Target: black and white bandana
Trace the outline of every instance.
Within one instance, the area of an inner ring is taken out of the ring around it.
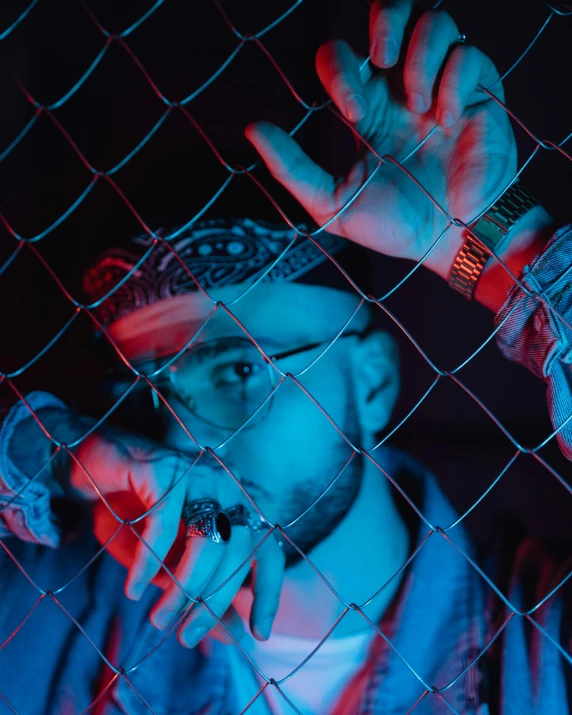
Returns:
[[[153,245],[154,239],[147,234],[132,239],[133,250],[111,249],[102,254],[94,265],[84,275],[84,290],[91,304],[112,292],[95,310],[98,319],[106,326],[139,308],[176,296],[198,290],[197,281],[205,291],[218,287],[253,282],[263,276],[262,282],[297,282],[354,291],[353,287],[339,270],[311,240],[288,227],[243,218],[230,220],[220,219],[197,222],[168,243],[173,252],[162,242],[157,243],[145,261],[133,271],[147,250]],[[350,255],[355,263],[355,252],[360,252],[361,261],[365,261],[362,250],[341,237],[323,232],[317,240],[320,246],[343,265],[342,259],[337,254]],[[176,233],[178,229],[157,229],[157,235],[169,236]],[[114,291],[113,289],[132,271],[132,275]]]

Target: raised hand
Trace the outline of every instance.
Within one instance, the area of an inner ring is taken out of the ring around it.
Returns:
[[[132,521],[149,510],[145,519],[134,522],[134,527],[146,544],[125,525],[107,547],[108,552],[128,569],[124,593],[131,599],[139,599],[149,584],[153,583],[165,591],[151,612],[151,623],[162,630],[179,619],[177,636],[182,646],[193,647],[207,633],[217,626],[217,622],[202,604],[193,605],[188,597],[205,599],[209,607],[237,638],[244,628],[232,608],[231,603],[252,567],[253,571],[252,589],[254,596],[250,619],[251,630],[258,639],[267,639],[278,607],[284,572],[285,557],[274,534],[269,534],[252,559],[248,557],[266,534],[266,530],[252,531],[249,527],[233,525],[229,542],[220,544],[199,536],[186,538],[182,515],[185,504],[204,497],[215,499],[225,508],[241,503],[250,510],[254,509],[230,475],[210,455],[202,455],[195,463],[187,456],[166,448],[143,437],[121,430],[107,430],[94,433],[84,440],[74,452],[77,459],[71,461],[70,482],[76,491],[91,500],[99,502],[94,510],[94,531],[99,541],[104,544],[119,528],[117,519],[101,499],[98,493],[103,494],[121,519]],[[181,586],[161,568],[164,562]],[[216,633],[222,640],[229,638],[220,626]],[[219,588],[227,578],[229,582]]]
[[[321,227],[336,216],[326,230],[385,254],[420,261],[449,223],[446,217],[400,166],[379,159],[388,155],[402,164],[450,216],[468,222],[491,203],[511,180],[516,170],[516,146],[506,111],[478,87],[488,88],[502,101],[504,97],[499,75],[491,60],[475,47],[459,43],[460,32],[448,12],[428,11],[418,20],[408,45],[404,43],[404,30],[411,14],[412,0],[386,0],[372,3],[370,23],[370,57],[377,70],[355,54],[343,39],[329,42],[319,48],[316,59],[317,74],[339,111],[364,140],[349,174],[338,182],[305,154],[296,141],[281,129],[265,121],[249,125],[245,132],[274,176],[296,198]],[[453,225],[424,261],[427,266],[446,279],[461,243],[461,229]],[[366,187],[344,211],[344,206],[373,174]],[[428,140],[406,159],[436,126]],[[396,66],[399,56],[405,61]]]

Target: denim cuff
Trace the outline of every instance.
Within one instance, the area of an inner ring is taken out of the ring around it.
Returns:
[[[25,474],[10,456],[10,448],[14,440],[18,440],[18,426],[25,420],[35,419],[24,402],[19,401],[16,405],[10,409],[0,428],[0,536],[13,535],[25,541],[42,544],[55,548],[59,547],[65,539],[62,527],[62,520],[57,510],[52,509],[51,499],[53,495],[49,487],[51,472],[50,465],[38,464],[34,474]],[[26,400],[33,411],[49,408],[67,413],[68,409],[62,401],[48,393],[36,391],[26,396]],[[32,481],[30,480],[39,472],[38,476]]]
[[[527,294],[518,284],[513,285],[507,294],[507,298],[495,319],[495,327],[500,326],[496,337],[498,346],[505,357],[512,361],[525,366],[534,374],[545,381],[548,387],[548,405],[552,422],[555,430],[560,430],[557,436],[561,449],[568,458],[572,459],[572,397],[572,322],[572,224],[558,230],[550,240],[543,252],[524,268],[519,278],[521,282],[531,294]]]
[[[572,332],[560,318],[536,296],[542,296],[568,324],[572,324],[572,225],[561,229],[551,238],[544,251],[522,270],[520,280],[527,289],[537,295],[527,295],[518,284],[514,284],[509,291],[506,300],[495,319],[495,326],[502,324],[497,334],[497,343],[503,355],[512,361],[524,365],[540,378],[545,379],[550,375],[555,362],[560,361],[569,364],[572,360]]]

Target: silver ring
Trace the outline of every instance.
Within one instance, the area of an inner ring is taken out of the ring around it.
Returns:
[[[202,498],[189,503],[183,508],[182,518],[187,528],[186,537],[198,536],[209,539],[216,543],[228,543],[231,535],[231,522],[228,516],[221,508],[219,503],[215,500],[207,498]]]
[[[225,512],[229,518],[232,525],[248,526],[251,530],[256,531],[267,527],[266,521],[258,514],[251,512],[242,504],[238,504],[225,510]]]
[[[465,34],[460,33],[459,36],[458,45],[461,45],[465,43],[467,38]]]
[[[248,526],[253,532],[267,527],[265,520],[259,515],[248,511],[244,505],[238,504],[223,510],[217,500],[207,498],[202,498],[191,502],[183,508],[182,518],[187,528],[186,537],[199,536],[210,539],[216,543],[227,543],[230,539],[232,526]]]

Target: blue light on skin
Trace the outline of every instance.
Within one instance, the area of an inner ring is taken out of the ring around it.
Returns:
[[[390,482],[367,460],[355,459],[325,496],[287,532],[347,602],[362,603],[371,597],[401,566],[409,555],[408,531],[393,501]],[[352,451],[321,412],[299,388],[289,380],[276,392],[269,417],[232,438],[217,454],[248,481],[248,491],[272,523],[286,524],[294,519],[314,501],[350,457]],[[399,371],[396,345],[389,335],[379,330],[362,340],[355,337],[340,340],[300,378],[301,382],[353,443],[366,449],[375,445],[375,433],[387,426],[399,391]],[[359,297],[329,288],[284,283],[259,285],[230,307],[234,314],[269,353],[333,338],[357,307]],[[324,583],[303,560],[288,566],[273,632],[308,638],[323,638],[344,608],[335,597],[324,598]],[[203,340],[244,333],[220,307],[200,335]],[[212,310],[212,303],[200,294],[195,294],[189,308],[189,339]],[[180,426],[172,418],[167,420],[165,442],[178,450],[194,453],[194,448]],[[399,577],[364,610],[375,623],[380,619],[400,584]],[[280,361],[281,370],[297,374],[319,356],[320,348]],[[334,638],[370,628],[359,614],[351,612],[335,627]],[[229,433],[201,423],[201,440],[210,446],[219,445]],[[251,593],[243,587],[233,604],[247,622],[250,613]],[[242,291],[239,285],[210,291],[213,300],[227,303]],[[362,330],[368,322],[368,307],[363,305],[346,329]],[[191,432],[199,427],[195,416],[177,406],[176,411]]]

